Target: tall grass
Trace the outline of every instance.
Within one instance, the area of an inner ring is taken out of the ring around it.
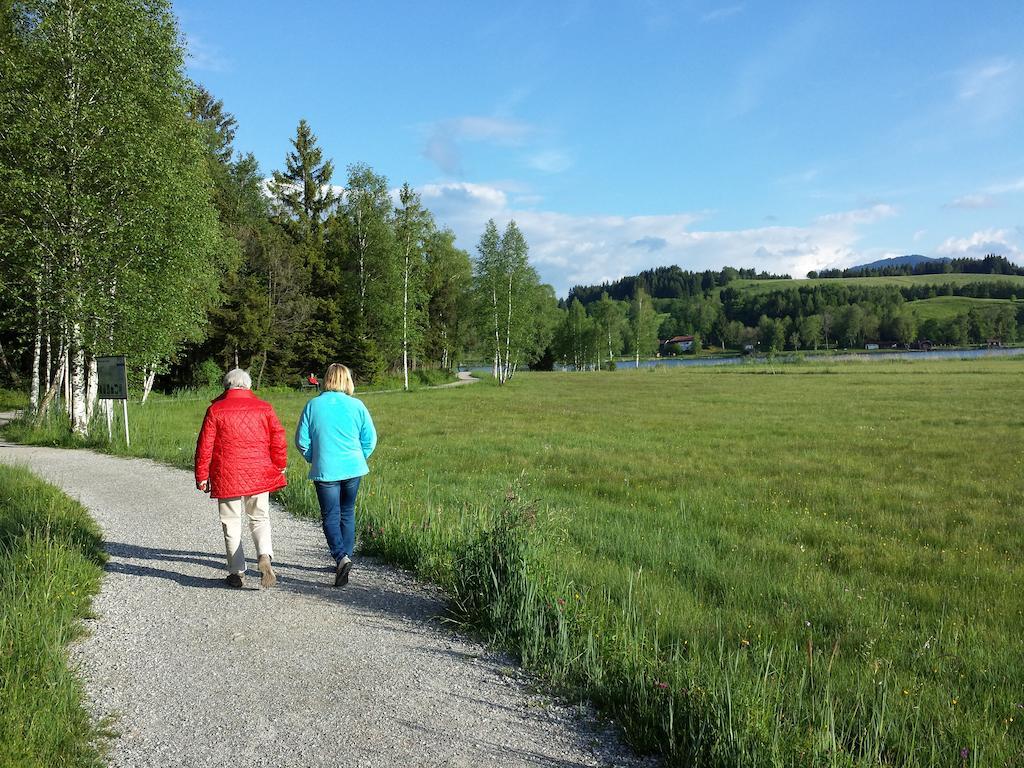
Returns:
[[[28,405],[28,398],[27,393],[17,389],[10,389],[0,388],[0,412],[5,412],[23,409]]]
[[[382,439],[360,498],[361,545],[438,581],[448,590],[462,619],[486,632],[569,694],[588,695],[620,721],[637,747],[661,751],[673,764],[705,766],[1010,766],[1024,764],[1024,652],[1018,638],[1024,623],[1024,530],[1018,519],[1024,501],[1021,360],[850,363],[520,376],[504,389],[488,385],[412,394],[366,395]],[[203,406],[168,400],[133,408],[133,452],[188,466]],[[316,499],[293,452],[290,485],[280,496],[298,514],[316,515]],[[290,429],[306,398],[274,394],[271,399]]]
[[[22,768],[29,766],[102,766],[100,746],[101,735],[83,708],[81,684],[67,665],[67,644],[78,635],[92,595],[97,592],[103,559],[100,532],[81,506],[20,468],[0,464],[0,703],[0,765]]]

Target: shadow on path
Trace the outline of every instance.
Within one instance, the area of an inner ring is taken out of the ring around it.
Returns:
[[[387,569],[373,560],[357,559],[352,574],[353,581],[343,588],[333,588],[334,569],[328,566],[316,567],[274,560],[273,566],[279,582],[273,589],[291,593],[310,599],[322,600],[374,614],[388,615],[418,622],[433,621],[445,613],[444,601],[428,594],[424,595],[394,589],[379,575]],[[206,552],[151,547],[108,541],[103,544],[110,557],[105,569],[111,572],[137,577],[165,579],[189,588],[231,589],[223,582],[226,573],[223,555]],[[256,563],[249,558],[247,584],[258,584],[254,574]],[[359,582],[361,572],[378,585],[373,588]],[[197,568],[214,572],[207,576],[195,574]]]

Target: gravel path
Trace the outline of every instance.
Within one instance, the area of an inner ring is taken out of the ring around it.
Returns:
[[[223,544],[214,503],[196,490],[190,474],[145,460],[117,458],[88,452],[0,444],[0,462],[23,464],[83,503],[102,526],[110,559],[86,638],[72,650],[85,682],[90,708],[97,718],[112,716],[116,733],[109,760],[111,766],[537,766],[654,765],[636,757],[584,707],[562,705],[533,690],[530,679],[508,660],[450,632],[437,618],[445,605],[436,590],[391,567],[360,557],[348,588],[333,590],[330,559],[317,524],[291,518],[275,506],[272,515],[278,587],[259,591],[250,538],[244,533],[250,568],[245,590],[226,589]]]

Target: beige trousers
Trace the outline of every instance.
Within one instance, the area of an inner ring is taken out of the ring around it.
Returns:
[[[268,555],[273,558],[269,504],[269,492],[259,494],[218,500],[218,508],[223,531],[229,573],[242,575],[246,569],[245,558],[241,540],[242,518],[243,509],[249,520],[250,531],[257,551],[257,556]]]

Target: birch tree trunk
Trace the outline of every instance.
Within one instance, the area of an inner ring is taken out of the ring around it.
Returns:
[[[500,386],[503,382],[500,377],[500,357],[501,353],[500,336],[497,308],[497,301],[496,286],[492,285],[492,302],[494,318],[495,346],[494,371],[494,376]]]
[[[268,350],[264,349],[262,353],[262,357],[258,377],[257,375],[256,388],[257,390],[261,388],[262,378],[266,366],[268,355]],[[148,392],[144,393],[143,403],[145,402],[145,398]]]
[[[362,210],[358,202],[356,208],[357,246],[359,253],[359,308],[360,320],[364,317],[366,287],[365,262],[365,254],[367,242],[367,238],[363,226],[363,221]]]
[[[635,341],[636,370],[639,370],[640,354],[640,349],[639,345],[641,332],[642,319],[643,315],[642,308],[642,296],[638,298],[638,304]]]
[[[88,376],[85,418],[87,424],[91,424],[94,413],[96,403],[98,399],[98,366],[95,358],[91,354],[88,359]]]
[[[30,412],[35,413],[39,411],[40,397],[40,380],[42,321],[41,315],[37,313],[36,329],[34,337],[33,350],[33,364],[30,387]],[[47,370],[47,379],[49,378],[49,374]]]
[[[405,265],[403,295],[403,339],[402,343],[403,355],[404,390],[408,391],[409,387],[408,343],[408,305],[409,283],[410,261],[410,244],[407,239],[405,254]]]
[[[155,377],[156,370],[155,372],[156,365],[152,364],[146,368],[143,384],[143,396],[141,402],[144,405],[152,389]]]
[[[52,380],[47,375],[47,390],[40,403],[35,416],[35,426],[40,425],[49,407],[60,388],[65,382],[65,373],[66,369],[63,361],[58,367],[54,372]],[[57,356],[62,361],[65,359],[65,349],[63,340]]]
[[[70,356],[70,351],[66,341],[63,348],[64,352],[62,361],[61,380],[63,383],[63,392],[64,408],[70,421],[72,415],[71,402],[71,393],[70,370],[71,363]]]
[[[85,353],[80,325],[76,322],[72,324],[71,333],[71,344],[74,350],[71,369],[71,417],[73,433],[85,438],[88,434],[88,423],[86,409],[86,398]]]
[[[504,384],[509,378],[509,374],[512,369],[512,281],[515,274],[510,270],[508,274],[508,325],[505,326],[505,360],[502,365],[501,378],[501,383]]]

